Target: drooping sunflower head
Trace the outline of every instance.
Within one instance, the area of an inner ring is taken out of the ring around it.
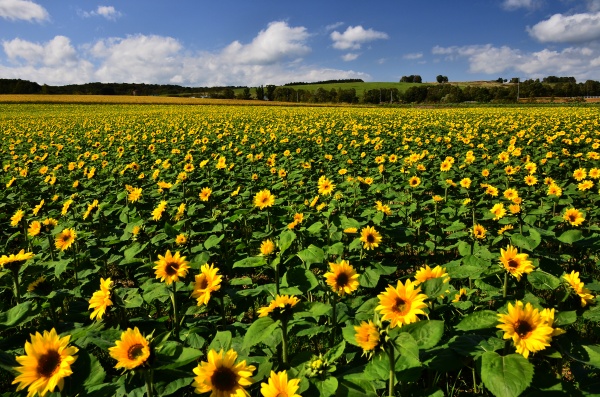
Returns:
[[[232,349],[226,352],[221,349],[218,353],[211,349],[208,353],[206,362],[202,361],[193,371],[195,375],[193,385],[196,393],[201,393],[212,392],[211,396],[226,397],[240,397],[249,395],[244,388],[252,384],[251,377],[256,368],[251,365],[247,365],[245,360],[236,364],[237,357],[237,353]]]
[[[156,266],[154,266],[156,278],[159,279],[169,285],[173,282],[177,282],[181,276],[181,278],[186,276],[188,272],[189,266],[187,261],[185,261],[185,256],[180,256],[180,252],[177,252],[172,256],[170,250],[168,250],[164,256],[158,255],[159,260],[155,262]]]
[[[25,347],[25,355],[16,357],[16,361],[22,366],[14,368],[19,374],[12,383],[14,384],[18,383],[17,390],[18,391],[28,387],[28,397],[33,397],[36,393],[40,396],[44,396],[47,392],[52,392],[57,388],[62,391],[64,384],[64,378],[72,375],[71,365],[76,361],[77,357],[78,348],[68,345],[71,336],[59,337],[54,328],[50,331],[43,331],[43,335],[38,332],[31,336],[31,342],[26,342]]]
[[[270,315],[274,320],[281,319],[288,319],[293,316],[292,309],[300,302],[298,298],[294,296],[286,295],[277,295],[275,299],[271,300],[267,306],[258,309],[259,317],[264,317]]]
[[[426,313],[422,310],[428,305],[424,302],[428,296],[419,292],[422,290],[409,280],[404,284],[399,280],[396,287],[389,285],[384,292],[378,295],[379,305],[374,309],[382,314],[382,321],[390,320],[390,328],[419,321],[417,315]]]
[[[30,252],[25,253],[24,249],[21,249],[17,254],[3,255],[0,259],[0,267],[2,267],[12,271],[18,271],[23,264],[28,260],[34,257],[35,255],[34,253]]]
[[[121,334],[121,338],[115,342],[115,346],[108,348],[111,357],[118,361],[114,368],[123,368],[131,370],[148,364],[152,351],[148,340],[142,335],[137,327],[133,329],[129,328]]]
[[[273,205],[275,201],[275,197],[268,189],[264,189],[256,194],[254,198],[254,205],[260,209],[261,210],[265,209],[264,208],[273,206]]]
[[[335,293],[341,296],[346,294],[350,294],[358,288],[359,284],[358,277],[359,277],[354,268],[350,265],[348,261],[343,260],[339,263],[329,263],[330,271],[324,274],[327,283]]]
[[[440,266],[435,266],[433,269],[426,265],[417,270],[414,277],[416,280],[412,283],[416,286],[430,279],[437,278],[443,278],[445,282],[449,282],[450,278],[445,268]]]
[[[302,397],[296,393],[299,387],[300,379],[290,379],[288,382],[288,375],[286,370],[276,373],[272,370],[267,383],[261,383],[261,393],[263,397]]]
[[[365,228],[361,229],[361,237],[360,239],[363,243],[363,249],[370,250],[378,247],[382,239],[381,235],[376,231],[374,227],[370,226],[366,226]]]
[[[527,274],[531,273],[534,269],[532,262],[528,258],[528,254],[522,253],[519,254],[516,248],[509,244],[506,249],[507,250],[501,249],[501,255],[500,259],[501,263],[507,272],[508,272],[519,281],[523,274]]]
[[[527,358],[530,352],[536,352],[544,349],[550,345],[553,329],[540,314],[540,312],[529,303],[524,306],[522,301],[516,301],[514,306],[508,302],[508,314],[498,314],[500,323],[497,327],[504,331],[503,339],[512,339],[518,353]]]
[[[93,293],[92,297],[89,301],[89,305],[88,309],[94,309],[90,315],[90,319],[94,320],[95,319],[101,320],[108,307],[112,305],[111,296],[111,292],[112,280],[109,278],[105,279],[101,278],[100,286],[100,290]]]
[[[362,321],[360,325],[354,326],[355,334],[355,339],[357,343],[363,350],[363,354],[368,354],[374,350],[380,343],[381,334],[377,326],[370,320],[368,322]]]
[[[563,219],[573,226],[577,226],[581,225],[584,221],[585,219],[582,213],[578,210],[574,208],[570,208],[566,210],[564,216],[563,214]]]
[[[62,251],[66,250],[71,247],[74,242],[77,235],[76,231],[73,229],[67,228],[57,235],[55,239],[55,247]]]
[[[201,273],[195,277],[194,289],[192,293],[192,297],[196,298],[198,306],[205,305],[209,302],[212,292],[219,290],[221,286],[222,276],[217,274],[219,269],[212,264],[204,264],[201,268]]]
[[[580,280],[579,276],[579,272],[573,271],[569,274],[565,274],[563,277],[568,283],[572,289],[578,296],[580,299],[581,307],[584,307],[594,301],[594,297],[589,289],[585,288],[585,284]]]

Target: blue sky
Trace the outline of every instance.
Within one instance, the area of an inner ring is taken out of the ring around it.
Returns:
[[[154,83],[193,86],[282,84],[294,81],[314,81],[348,78],[361,78],[366,81],[398,81],[403,75],[420,74],[424,81],[434,81],[438,74],[447,75],[450,81],[492,80],[501,77],[537,78],[551,75],[576,77],[578,81],[600,80],[600,0],[381,0],[373,2],[349,0],[343,2],[324,0],[228,0],[212,1],[190,0],[108,0],[0,0],[0,78],[19,78],[52,85],[92,82]]]

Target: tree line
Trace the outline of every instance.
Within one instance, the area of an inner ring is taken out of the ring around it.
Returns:
[[[229,99],[260,100],[313,103],[450,103],[471,102],[488,103],[492,102],[501,103],[517,102],[517,98],[558,97],[578,98],[588,96],[600,96],[600,82],[593,80],[577,83],[574,77],[563,77],[549,76],[543,79],[531,79],[520,81],[514,77],[509,84],[493,85],[473,85],[459,86],[455,84],[447,84],[447,77],[439,75],[437,79],[440,84],[421,84],[413,86],[402,92],[396,88],[367,89],[359,96],[354,88],[325,88],[309,89],[287,84],[282,86],[268,85],[256,87],[233,86],[221,87],[187,87],[173,85],[118,83],[93,83],[58,86],[41,85],[26,80],[14,79],[0,79],[0,94],[64,94],[97,95],[189,96]],[[402,76],[412,82],[418,82],[420,75]],[[500,78],[494,81],[506,83],[505,79]]]

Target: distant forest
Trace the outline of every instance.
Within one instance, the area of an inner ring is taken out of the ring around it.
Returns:
[[[514,78],[509,82],[501,78],[488,85],[460,85],[447,83],[447,77],[438,75],[438,83],[416,85],[402,91],[397,88],[386,88],[367,90],[358,95],[354,88],[306,89],[301,87],[310,83],[289,83],[282,86],[269,85],[256,87],[235,86],[221,87],[185,87],[177,85],[118,83],[93,83],[58,86],[43,85],[25,80],[15,79],[0,79],[0,94],[50,94],[93,95],[185,96],[205,97],[210,98],[282,101],[316,103],[456,103],[467,102],[490,103],[507,103],[516,102],[518,98],[569,98],[575,102],[587,96],[600,96],[600,82],[593,80],[578,83],[574,77],[563,77],[549,76],[542,79],[530,79],[519,82]],[[313,84],[346,83],[362,83],[361,79],[326,80]],[[403,78],[415,82],[421,79],[419,75]]]

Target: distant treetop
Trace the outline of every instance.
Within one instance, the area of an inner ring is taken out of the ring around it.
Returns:
[[[313,82],[293,82],[284,84],[283,86],[308,85],[311,84],[321,84],[342,83],[362,83],[365,81],[361,79],[338,79],[336,80],[328,80]]]

